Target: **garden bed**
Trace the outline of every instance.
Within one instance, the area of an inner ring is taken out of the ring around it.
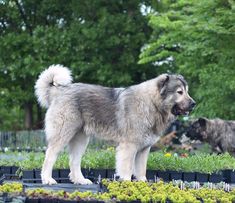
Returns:
[[[184,181],[188,181],[211,182],[215,183],[223,181],[230,183],[235,183],[235,172],[232,170],[235,169],[235,159],[228,154],[218,155],[214,155],[200,154],[187,157],[176,156],[168,153],[167,154],[160,152],[150,153],[148,162],[147,179],[153,181],[158,178],[168,181],[180,179]],[[11,153],[9,152],[2,155],[0,162],[0,171],[6,175],[9,179],[13,179],[22,176],[25,182],[40,183],[40,171],[44,158],[44,153],[15,153],[17,152]],[[94,182],[99,178],[106,178],[113,179],[115,172],[114,168],[115,162],[115,152],[113,148],[109,148],[95,153],[89,149],[83,158],[82,163],[83,168],[82,171],[85,177],[90,179]],[[69,172],[68,168],[69,166],[69,161],[67,153],[62,153],[57,160],[53,173],[53,177],[60,183],[70,183],[68,176]]]
[[[218,173],[207,174],[205,173],[191,172],[167,171],[151,170],[147,170],[147,177],[148,181],[154,181],[157,179],[161,179],[166,182],[168,182],[174,180],[180,180],[189,182],[196,181],[201,183],[208,182],[217,183],[222,182],[231,183],[235,183],[235,171],[229,170],[222,171]],[[109,176],[109,170],[107,169],[82,169],[85,178],[89,178],[92,182],[96,182],[97,180],[106,178],[114,180],[116,178],[113,176]],[[37,170],[31,170],[23,171],[23,177],[22,175],[23,182],[27,183],[41,183],[40,170],[36,169]],[[71,183],[68,176],[70,170],[66,169],[56,169],[58,170],[53,170],[52,177],[59,183]]]
[[[21,199],[24,202],[32,203],[65,202],[115,202],[130,202],[134,203],[139,202],[180,203],[188,203],[217,202],[231,203],[235,201],[235,190],[226,190],[223,184],[211,185],[203,185],[203,187],[196,187],[196,183],[190,183],[182,185],[180,182],[164,183],[161,181],[153,183],[124,181],[121,182],[117,181],[113,181],[103,180],[101,184],[96,186],[95,191],[85,191],[86,188],[81,192],[81,186],[74,186],[74,189],[79,189],[80,191],[77,190],[69,192],[64,190],[64,188],[58,188],[58,186],[49,186],[42,188],[42,185],[35,183],[33,187],[28,186],[23,188],[22,184],[18,183],[8,183],[0,186],[0,200],[7,197],[8,199],[13,198]],[[88,190],[93,186],[88,186]],[[35,188],[37,184],[39,188]]]

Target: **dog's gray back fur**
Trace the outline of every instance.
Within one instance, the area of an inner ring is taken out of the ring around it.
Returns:
[[[80,129],[81,133],[84,133],[90,136],[93,135],[107,139],[113,140],[118,142],[125,141],[137,142],[143,144],[145,144],[142,141],[146,142],[146,145],[150,145],[153,140],[162,133],[174,118],[172,114],[164,112],[154,106],[148,99],[139,94],[139,85],[126,88],[111,88],[80,83],[75,83],[61,89],[62,94],[58,95],[56,98],[56,102],[53,103],[53,109],[57,105],[62,106],[57,103],[66,104],[66,108],[74,108],[73,112],[78,115],[81,114],[82,125]],[[152,137],[155,133],[155,138]],[[145,136],[144,140],[142,136]]]
[[[110,139],[118,142],[127,141],[135,142],[144,146],[151,145],[157,141],[159,137],[167,127],[173,121],[175,117],[171,112],[177,100],[181,109],[187,109],[192,100],[187,93],[187,84],[183,77],[179,75],[170,75],[164,74],[152,79],[137,85],[131,86],[127,88],[110,88],[97,85],[92,85],[80,83],[71,83],[71,74],[68,69],[57,65],[51,67],[42,73],[36,84],[36,93],[42,105],[49,107],[47,115],[51,117],[61,116],[67,114],[73,115],[78,121],[77,128],[79,133],[84,133],[88,135],[95,135],[106,139]],[[181,96],[175,91],[179,88],[185,92],[185,96]],[[60,69],[63,69],[63,74],[60,74]],[[49,124],[49,119],[46,118]]]

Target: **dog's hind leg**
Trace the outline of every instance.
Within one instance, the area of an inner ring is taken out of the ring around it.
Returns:
[[[63,114],[59,111],[55,112],[57,113],[51,114],[51,113],[46,115],[46,129],[45,129],[47,137],[48,145],[48,147],[46,151],[45,159],[43,165],[41,175],[43,185],[44,184],[56,184],[56,182],[52,177],[52,172],[53,166],[55,162],[60,151],[62,151],[64,148],[74,136],[78,130],[77,117],[68,110],[66,114],[65,113]]]
[[[41,175],[43,185],[44,184],[48,184],[50,185],[58,183],[52,178],[52,172],[53,166],[56,160],[59,153],[64,147],[64,145],[56,143],[52,143],[54,144],[49,144],[47,149],[46,152],[45,159],[43,165]]]
[[[120,143],[118,147],[117,146],[116,159],[116,169],[117,175],[119,175],[122,180],[131,180],[132,173],[133,173],[135,157],[137,152],[137,148],[136,144],[130,143]]]
[[[92,184],[92,182],[88,179],[84,178],[84,177],[81,171],[81,160],[84,153],[88,144],[89,140],[89,136],[87,136],[83,134],[78,134],[74,136],[69,143],[70,164],[70,171],[71,171],[69,175],[72,182],[76,184]]]

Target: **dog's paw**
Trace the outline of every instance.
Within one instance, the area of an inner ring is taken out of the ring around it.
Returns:
[[[92,181],[91,181],[88,179],[82,178],[84,179],[75,179],[77,180],[71,179],[71,181],[75,184],[88,185],[93,184]]]
[[[139,181],[143,181],[146,182],[147,180],[146,176],[139,176],[141,177],[137,177],[138,182]]]
[[[48,178],[46,179],[42,179],[42,184],[53,185],[53,184],[57,184],[57,182],[52,178]]]
[[[125,181],[131,181],[131,176],[120,176],[120,180]]]

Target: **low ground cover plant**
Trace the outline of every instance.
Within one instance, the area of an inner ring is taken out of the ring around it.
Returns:
[[[19,152],[7,151],[9,152],[0,153],[0,166],[20,166],[20,162],[28,157],[29,153],[25,152]]]
[[[109,148],[105,150],[103,149],[102,149],[97,152],[96,150],[88,150],[85,154],[82,159],[82,167],[87,169],[91,168],[98,169],[113,169],[115,166],[115,152],[113,148]],[[18,163],[18,164],[22,170],[39,169],[41,168],[44,160],[44,153],[29,153],[24,160]],[[69,167],[69,159],[68,154],[65,152],[60,154],[54,166],[54,168],[59,169],[68,169]],[[0,160],[0,164],[1,166],[1,162]]]
[[[60,199],[80,201],[80,200],[87,201],[97,200],[101,201],[110,202],[122,201],[131,202],[137,200],[143,202],[161,202],[163,203],[167,201],[178,203],[178,202],[185,203],[196,203],[207,202],[214,203],[218,202],[225,203],[235,202],[235,190],[231,190],[230,192],[226,192],[221,189],[211,189],[203,187],[198,189],[193,189],[187,188],[181,189],[177,186],[172,183],[164,183],[161,181],[156,183],[138,182],[124,181],[120,182],[116,181],[110,181],[106,179],[102,181],[103,187],[107,189],[104,192],[93,193],[89,191],[84,192],[76,191],[72,192],[58,191],[53,191],[40,188],[28,190],[25,192],[22,191],[22,186],[18,183],[7,183],[1,186],[0,187],[0,195],[4,192],[12,193],[16,191],[30,199]]]
[[[149,201],[158,202],[166,202],[167,199],[173,202],[180,202],[182,203],[187,202],[200,203],[202,199],[205,202],[227,202],[227,203],[235,201],[235,191],[233,190],[229,193],[224,191],[220,189],[210,189],[206,188],[194,189],[186,188],[182,190],[177,186],[176,186],[171,183],[166,184],[161,181],[156,183],[136,182],[125,181],[121,182],[116,182],[118,181],[110,182],[104,179],[103,184],[107,186],[108,192],[109,197],[113,197],[119,201],[130,201],[139,200],[142,202],[151,202]],[[101,200],[103,195],[106,197],[107,194],[101,194]]]
[[[22,192],[23,188],[23,185],[22,184],[17,182],[12,182],[14,183],[6,183],[2,185],[0,185],[0,194],[3,193],[18,193]]]
[[[187,157],[175,156],[166,156],[162,153],[157,152],[153,153],[150,153],[147,167],[148,169],[159,170],[171,170],[189,172],[194,172],[209,173],[217,172],[224,169],[235,169],[235,158],[231,156],[227,153],[218,155],[216,154],[198,154]]]
[[[235,158],[231,156],[227,153],[219,155],[215,154],[198,154],[190,156],[180,156],[162,152],[154,152],[149,155],[147,168],[154,170],[171,170],[189,172],[213,173],[225,169],[235,169]],[[96,169],[115,169],[115,152],[114,148],[109,148],[107,149],[100,149],[99,151],[93,150],[88,150],[83,157],[82,162],[82,167],[87,169],[91,168]],[[31,152],[29,153],[21,152],[19,153],[14,153],[12,154],[8,153],[8,156],[2,156],[0,160],[0,166],[5,166],[10,165],[19,166],[23,170],[40,169],[42,165],[44,158],[44,153],[35,153]],[[65,152],[61,153],[56,163],[54,168],[61,169],[69,169],[69,161],[68,154]]]

